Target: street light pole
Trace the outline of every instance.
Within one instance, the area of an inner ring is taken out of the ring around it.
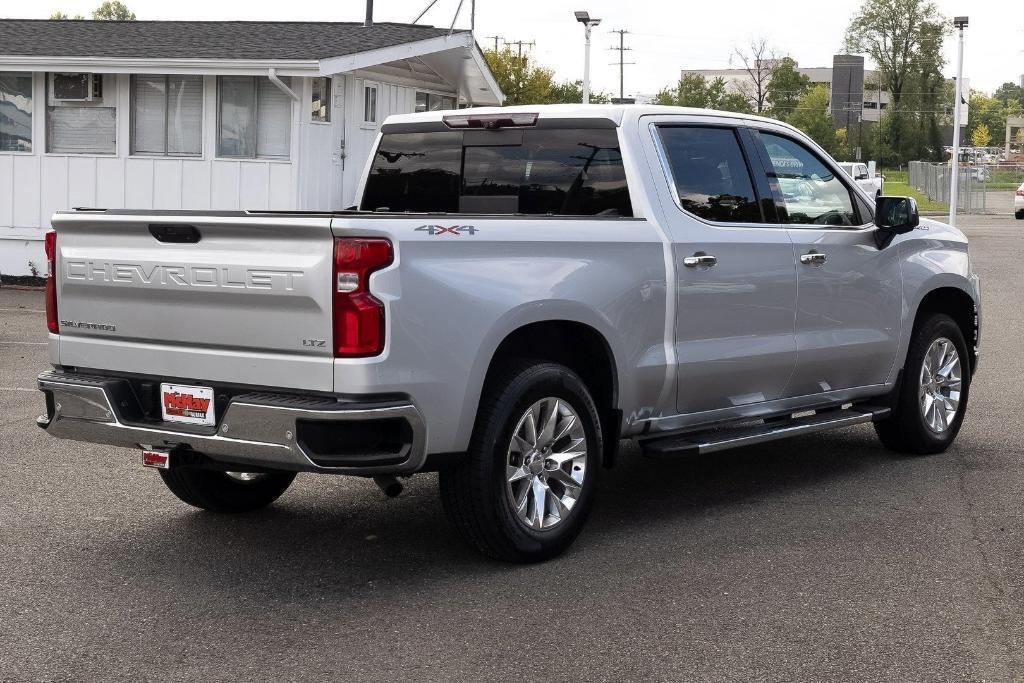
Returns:
[[[959,35],[957,58],[957,75],[955,87],[954,119],[953,124],[953,146],[951,164],[951,172],[949,224],[955,227],[957,209],[958,193],[960,142],[960,132],[962,108],[964,28],[968,25],[968,16],[954,17],[954,26],[958,29]]]
[[[590,63],[591,41],[591,35],[593,27],[599,25],[602,20],[590,17],[588,11],[576,11],[574,13],[576,20],[584,25],[585,33],[585,51],[584,74],[582,89],[582,100],[584,104],[589,104],[590,100]]]

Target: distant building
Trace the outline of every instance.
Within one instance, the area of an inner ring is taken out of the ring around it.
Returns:
[[[839,128],[847,128],[858,123],[858,116],[863,116],[863,121],[878,122],[882,112],[890,103],[890,92],[878,89],[879,71],[864,69],[864,57],[852,55],[834,55],[832,67],[797,68],[798,72],[808,77],[812,85],[826,84],[830,91],[830,110]],[[680,75],[699,74],[709,79],[724,78],[729,92],[743,94],[753,86],[753,79],[744,68],[697,70],[683,70]]]

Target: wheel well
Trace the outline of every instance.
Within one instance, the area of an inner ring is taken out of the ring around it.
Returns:
[[[605,445],[604,461],[609,467],[616,452],[621,419],[618,410],[618,388],[615,361],[609,345],[601,333],[586,324],[569,321],[545,321],[526,325],[510,333],[498,346],[489,365],[485,382],[509,360],[517,358],[536,359],[558,363],[571,369],[584,381],[594,400],[602,422]]]
[[[976,367],[977,326],[974,300],[965,292],[954,287],[942,287],[929,292],[921,301],[915,318],[914,327],[915,331],[928,315],[934,313],[943,313],[950,316],[957,324],[960,329],[967,344],[970,358],[970,366],[972,373]]]

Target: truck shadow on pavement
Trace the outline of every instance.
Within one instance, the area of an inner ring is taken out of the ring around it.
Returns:
[[[159,590],[182,590],[218,601],[237,591],[258,602],[299,600],[314,592],[319,600],[342,602],[391,585],[436,585],[477,576],[527,575],[551,571],[551,564],[602,562],[642,550],[646,562],[670,561],[690,537],[692,523],[743,511],[771,526],[765,509],[786,505],[817,506],[827,512],[844,485],[871,491],[887,476],[881,469],[906,466],[879,446],[870,429],[854,429],[677,461],[658,461],[642,458],[635,450],[625,449],[616,468],[602,472],[595,508],[581,537],[566,555],[542,565],[509,565],[486,560],[465,546],[448,525],[437,495],[435,474],[414,477],[402,497],[389,501],[369,482],[320,477],[300,478],[278,503],[262,512],[237,517],[193,511],[169,495],[152,502],[168,512],[126,532],[136,535],[129,542],[133,584],[153,582]],[[124,572],[125,534],[116,543],[89,557],[112,566],[82,568],[84,575]]]

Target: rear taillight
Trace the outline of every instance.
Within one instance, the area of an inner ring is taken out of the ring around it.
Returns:
[[[48,271],[45,288],[45,303],[47,326],[50,333],[59,334],[57,314],[56,283],[56,231],[50,231],[45,234],[44,241],[44,249],[48,264]]]
[[[333,341],[335,357],[360,357],[377,355],[383,351],[385,334],[385,316],[383,304],[369,293],[369,277],[371,273],[387,266],[393,262],[393,254],[391,242],[385,239],[371,238],[336,238],[334,250],[333,309]]]
[[[1018,189],[1015,194],[1018,196],[1024,197],[1024,189]]]

